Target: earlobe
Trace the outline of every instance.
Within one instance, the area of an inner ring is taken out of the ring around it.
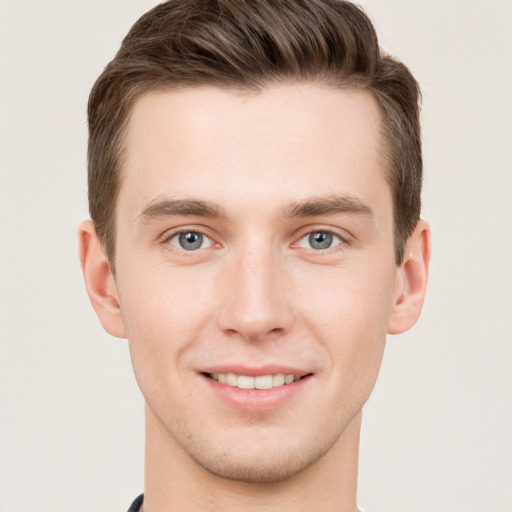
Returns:
[[[105,330],[115,337],[126,338],[126,332],[119,304],[119,300],[114,278],[110,269],[109,263],[101,242],[91,220],[86,220],[79,227],[79,247],[80,261],[86,288],[91,303]]]
[[[397,270],[397,295],[388,326],[388,334],[399,334],[408,330],[418,321],[423,305],[428,279],[428,272],[431,250],[430,229],[428,223],[420,219],[413,233],[409,238],[406,245],[403,262]]]

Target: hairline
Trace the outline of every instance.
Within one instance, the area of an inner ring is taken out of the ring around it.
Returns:
[[[334,73],[331,75],[312,77],[283,76],[277,75],[260,83],[242,82],[229,85],[221,81],[207,83],[201,80],[194,83],[184,83],[170,81],[159,84],[148,84],[147,88],[142,87],[125,100],[124,106],[127,111],[118,131],[114,136],[116,141],[112,149],[115,163],[115,190],[112,207],[112,213],[105,227],[105,238],[102,242],[112,271],[115,276],[115,270],[117,226],[117,200],[126,172],[126,164],[127,150],[129,143],[129,125],[137,102],[149,94],[160,94],[173,91],[207,88],[220,90],[243,96],[251,97],[263,93],[265,89],[278,85],[312,84],[334,91],[343,91],[348,92],[367,91],[372,95],[378,106],[380,143],[378,147],[378,153],[383,164],[384,177],[390,188],[392,197],[393,229],[393,239],[396,263],[400,265],[403,254],[403,241],[399,237],[395,220],[396,208],[393,166],[390,146],[392,142],[390,131],[386,126],[384,108],[377,92],[370,84],[350,76],[343,80],[336,82]]]

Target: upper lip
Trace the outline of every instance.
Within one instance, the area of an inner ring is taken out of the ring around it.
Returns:
[[[280,373],[288,375],[292,374],[301,377],[313,372],[287,365],[272,364],[255,367],[251,367],[244,365],[221,364],[219,365],[210,366],[199,371],[201,373],[207,374],[220,373],[233,373],[238,375],[251,376],[255,377],[259,376],[280,374]]]

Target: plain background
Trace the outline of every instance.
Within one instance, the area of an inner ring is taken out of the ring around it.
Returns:
[[[366,407],[361,446],[359,502],[369,512],[512,512],[512,94],[512,4],[511,0],[465,1],[366,0],[362,3],[377,26],[383,46],[408,64],[422,84],[425,170],[424,217],[431,222],[434,247],[430,286],[422,319],[410,333],[390,338],[378,384]],[[76,229],[86,214],[86,102],[92,83],[115,52],[131,24],[156,2],[149,0],[68,1],[0,0],[0,337],[0,512],[124,511],[143,487],[143,402],[132,375],[126,341],[114,339],[103,332],[86,297],[77,258]]]

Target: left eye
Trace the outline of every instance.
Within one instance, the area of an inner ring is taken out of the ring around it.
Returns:
[[[175,247],[189,251],[192,251],[205,248],[211,247],[212,243],[211,239],[201,233],[193,231],[184,232],[178,233],[173,236],[169,239],[169,243]]]
[[[340,237],[330,232],[326,231],[314,231],[304,236],[300,239],[299,244],[302,247],[310,248],[316,250],[325,250],[337,245],[343,242]]]

